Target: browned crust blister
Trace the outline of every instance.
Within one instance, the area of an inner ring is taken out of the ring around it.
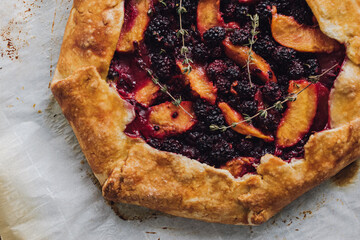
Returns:
[[[352,106],[358,106],[360,101],[359,68],[356,53],[350,53],[357,45],[356,41],[359,18],[359,3],[355,0],[307,0],[318,20],[321,28],[327,35],[349,45],[348,56],[351,60],[346,61],[331,93],[330,101],[331,129],[313,134],[305,146],[305,159],[295,160],[289,164],[272,155],[264,155],[257,169],[258,175],[248,174],[236,180],[227,170],[217,169],[179,155],[154,149],[141,140],[127,137],[124,133],[125,126],[134,118],[133,110],[105,80],[109,65],[113,55],[120,32],[124,13],[124,0],[89,1],[75,0],[66,29],[56,74],[52,83],[51,88],[65,115],[74,130],[88,162],[102,185],[104,197],[109,200],[140,205],[175,215],[207,221],[231,224],[246,224],[250,225],[263,223],[300,195],[332,176],[360,156],[360,125],[358,107],[343,107],[349,100]],[[331,11],[331,6],[339,4],[347,14],[338,15],[338,11]],[[349,16],[346,22],[338,18]],[[341,29],[334,24],[342,24]],[[355,9],[347,8],[348,4]]]

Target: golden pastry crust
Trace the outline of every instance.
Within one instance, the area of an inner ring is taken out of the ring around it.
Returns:
[[[342,70],[336,80],[333,88],[330,95],[330,108],[329,110],[331,122],[330,121],[331,127],[338,127],[360,117],[360,67],[352,62],[347,60],[343,65]]]
[[[247,174],[240,178],[234,178],[227,170],[217,169],[174,153],[164,152],[152,148],[142,140],[129,138],[124,133],[125,126],[134,119],[134,111],[105,80],[107,72],[120,32],[123,16],[123,0],[106,1],[94,0],[87,1],[75,0],[66,31],[56,74],[51,85],[53,93],[74,131],[90,165],[103,187],[103,196],[109,200],[140,205],[175,215],[212,222],[253,225],[262,223],[300,195],[332,176],[360,156],[360,119],[356,108],[343,108],[343,103],[350,98],[351,103],[359,105],[360,91],[358,87],[359,66],[349,60],[344,65],[342,71],[331,93],[330,105],[333,129],[313,134],[305,146],[305,159],[293,160],[290,164],[272,155],[263,156],[257,170],[257,175]],[[328,3],[333,4],[341,1],[333,0],[307,0],[324,32],[342,42],[349,42],[355,31],[352,26],[330,14],[339,14],[328,11]],[[341,0],[352,4],[358,10],[357,1]],[[344,24],[346,31],[333,25]],[[110,14],[114,17],[105,18],[109,20],[105,25],[103,19]],[[352,14],[353,10],[344,9]]]
[[[95,66],[102,78],[106,77],[109,68],[110,62],[113,56],[124,18],[124,0],[105,0],[101,1],[93,0],[86,1],[82,0],[74,0],[74,5],[71,11],[63,38],[63,42],[55,74],[54,79],[62,79],[69,76],[84,66]]]
[[[360,64],[360,56],[358,52],[360,44],[360,17],[360,2],[357,0],[306,0],[308,4],[312,10],[318,22],[321,29],[324,33],[330,37],[335,39],[342,43],[346,44],[347,48],[347,54],[350,59],[356,64]]]

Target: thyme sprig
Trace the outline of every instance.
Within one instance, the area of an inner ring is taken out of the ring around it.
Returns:
[[[290,93],[284,100],[275,102],[272,106],[269,107],[262,110],[259,110],[255,115],[251,116],[244,114],[243,113],[244,120],[237,122],[235,122],[228,126],[224,126],[224,125],[219,126],[215,124],[211,124],[209,127],[211,131],[225,131],[230,128],[233,128],[242,123],[251,123],[251,121],[255,118],[259,116],[265,118],[267,117],[268,113],[269,110],[274,109],[281,110],[284,108],[284,104],[287,102],[292,102],[296,101],[298,96],[308,88],[312,85],[317,83],[320,79],[323,76],[333,69],[339,65],[335,63],[335,65],[318,75],[310,76],[309,75],[308,79],[310,83],[296,93]]]
[[[311,83],[317,83],[320,79],[323,76],[332,70],[339,65],[337,64],[334,65],[320,74],[319,75],[309,76],[308,79]]]
[[[251,32],[251,38],[249,38],[249,43],[247,44],[249,48],[247,61],[246,62],[247,71],[248,75],[250,86],[254,86],[253,85],[251,77],[250,65],[252,64],[253,58],[252,53],[253,55],[253,46],[257,40],[256,37],[258,33],[259,35],[259,31],[257,31],[257,29],[259,26],[259,18],[258,14],[252,15],[248,14],[248,15],[251,20],[251,24],[252,28],[250,34]]]
[[[188,31],[184,29],[183,30],[182,19],[182,14],[187,12],[186,8],[183,5],[183,0],[180,0],[179,2],[179,6],[177,10],[177,12],[179,16],[179,29],[177,33],[177,37],[181,37],[182,42],[182,46],[180,50],[181,55],[184,57],[183,63],[184,67],[182,73],[185,74],[190,74],[190,73],[192,70],[191,62],[192,63],[194,62],[189,58],[187,54],[189,51],[189,50],[185,43],[185,35],[189,34],[188,33]]]
[[[159,79],[155,77],[152,71],[148,68],[146,70],[149,75],[151,78],[154,84],[158,85],[161,91],[167,94],[172,100],[172,104],[178,107],[179,107],[187,114],[192,118],[194,118],[181,104],[182,100],[181,95],[179,98],[175,98],[168,90],[168,87],[165,85],[160,83]]]

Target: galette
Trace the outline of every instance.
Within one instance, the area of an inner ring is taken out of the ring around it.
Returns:
[[[246,225],[254,225],[263,223],[299,196],[334,175],[360,156],[360,2],[353,0],[101,0],[75,0],[67,24],[56,72],[50,88],[73,129],[90,166],[101,185],[104,198],[111,201],[140,205],[178,216],[219,223]]]

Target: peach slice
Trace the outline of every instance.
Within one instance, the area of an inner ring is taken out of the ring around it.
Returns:
[[[130,52],[134,51],[134,42],[139,42],[143,39],[145,31],[150,20],[148,15],[148,11],[152,4],[152,0],[130,0],[126,7],[132,8],[126,11],[129,16],[125,16],[125,21],[118,41],[116,50],[119,52]]]
[[[292,102],[288,102],[288,107],[278,127],[277,132],[277,138],[276,142],[279,147],[289,147],[294,145],[301,140],[304,135],[309,131],[312,124],[317,111],[318,96],[317,91],[317,87],[314,85],[310,85],[309,87],[298,95],[296,101]],[[299,80],[297,81],[290,81],[288,92],[291,93],[296,93],[300,91],[310,84],[305,80]]]
[[[233,130],[241,134],[246,135],[250,135],[255,137],[260,138],[268,142],[270,142],[274,140],[274,138],[270,136],[268,136],[264,134],[259,130],[253,126],[246,122],[243,122],[238,124],[234,127],[232,127]],[[232,109],[227,103],[223,102],[222,102],[218,104],[218,106],[221,110],[228,125],[230,125],[234,123],[243,121],[244,120],[241,114]]]
[[[217,96],[217,89],[213,84],[208,78],[205,70],[202,66],[192,65],[192,71],[188,74],[184,74],[184,75],[186,79],[190,84],[190,88],[195,92],[202,98],[206,100],[212,104],[215,104]],[[184,66],[181,61],[177,61],[178,66],[183,73],[184,70]]]
[[[182,133],[188,130],[196,124],[196,120],[192,118],[189,114],[195,116],[192,106],[192,102],[188,101],[182,101],[181,106],[175,106],[172,102],[167,102],[151,107],[151,111],[149,117],[149,122],[153,127],[155,131],[155,135],[160,136]],[[183,107],[187,112],[187,113],[182,109]]]
[[[224,24],[220,11],[220,0],[199,0],[197,10],[197,26],[201,36],[209,29],[216,26],[221,26]]]
[[[319,27],[313,27],[300,24],[292,17],[277,14],[277,10],[274,5],[272,11],[273,17],[272,15],[271,29],[273,37],[277,42],[284,46],[295,49],[296,51],[303,52],[323,52],[330,53],[340,48],[340,44],[335,40],[328,37],[323,33],[321,31]]]
[[[145,106],[149,106],[156,97],[157,95],[156,93],[159,91],[160,87],[151,81],[148,81],[144,86],[137,90],[134,97],[136,101],[144,105]]]
[[[252,50],[251,55],[252,59],[250,63],[250,68],[251,72],[257,75],[263,82],[267,82],[269,81],[274,82],[278,82],[277,81],[276,77],[269,64],[261,57],[254,52]],[[233,45],[229,39],[230,38],[226,38],[223,42],[225,53],[227,56],[238,64],[242,66],[246,66],[248,59],[250,51],[250,48],[246,46],[237,46]]]
[[[250,165],[255,160],[254,158],[246,157],[239,157],[229,161],[224,165],[219,168],[223,169],[228,170],[235,178],[240,177],[246,172],[246,167]]]

